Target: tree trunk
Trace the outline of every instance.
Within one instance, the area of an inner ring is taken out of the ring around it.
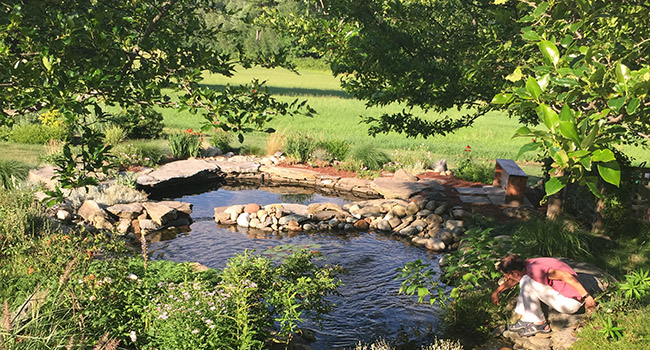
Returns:
[[[547,208],[546,215],[547,219],[552,220],[557,220],[562,212],[563,197],[562,195],[564,191],[563,189],[561,192],[555,194],[548,197],[547,204]]]
[[[605,204],[602,198],[597,198],[596,207],[596,218],[592,226],[591,231],[595,233],[602,232],[604,228],[603,211],[605,208]],[[602,196],[605,192],[605,188],[601,181],[599,181],[600,193]]]

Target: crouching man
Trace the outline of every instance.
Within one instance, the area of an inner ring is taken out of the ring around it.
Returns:
[[[520,292],[515,310],[521,317],[518,321],[507,328],[511,331],[517,332],[522,336],[530,336],[540,333],[547,333],[551,331],[542,310],[541,302],[562,313],[569,314],[576,313],[584,303],[587,314],[592,312],[595,306],[595,301],[578,280],[575,272],[569,265],[555,258],[542,257],[525,260],[517,255],[510,255],[501,259],[497,265],[497,269],[505,275],[506,280],[492,293],[491,297],[493,304],[499,304],[499,298],[498,294],[513,287],[518,283],[520,287]]]

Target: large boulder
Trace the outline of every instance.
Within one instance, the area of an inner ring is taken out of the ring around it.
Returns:
[[[85,200],[81,206],[78,210],[77,214],[83,218],[86,221],[96,228],[101,229],[112,229],[113,227],[112,223],[108,215],[98,204],[98,203],[92,200]]]
[[[440,183],[434,180],[405,181],[388,177],[378,177],[373,180],[370,187],[382,195],[387,198],[407,199],[419,192],[432,189],[436,191],[443,191],[444,189]]]
[[[136,203],[122,204],[117,204],[106,208],[107,211],[121,219],[134,219],[140,215],[143,211],[143,207],[141,203],[134,202]]]
[[[173,221],[178,217],[177,210],[166,205],[162,204],[158,202],[144,202],[143,205],[150,219],[158,225],[160,226],[164,226]]]
[[[152,171],[138,173],[137,184],[142,187],[152,189],[168,188],[180,185],[186,185],[192,183],[203,183],[212,181],[224,177],[219,166],[204,160],[198,159],[188,159],[172,162],[164,165]]]

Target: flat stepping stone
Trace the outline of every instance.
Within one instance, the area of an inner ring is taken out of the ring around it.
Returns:
[[[486,193],[483,188],[469,187],[459,187],[455,189],[460,195],[464,195],[468,196],[473,195],[486,195]]]
[[[495,195],[499,194],[497,195],[503,194],[504,196],[506,192],[505,189],[504,189],[500,187],[488,186],[484,186],[483,189],[484,192],[489,195],[491,194]]]
[[[228,175],[239,174],[254,174],[258,173],[260,168],[260,164],[258,163],[248,161],[242,162],[228,161],[206,160],[208,163],[217,165],[223,173]]]
[[[260,166],[259,170],[272,176],[273,177],[279,177],[297,181],[306,180],[315,180],[320,178],[320,174],[315,171],[304,169],[286,168],[282,167],[264,166]]]
[[[490,199],[486,196],[476,196],[460,195],[459,198],[463,203],[472,204],[491,204],[491,203]]]
[[[385,198],[390,199],[394,198],[399,199],[408,199],[413,195],[426,189],[433,188],[437,190],[441,185],[437,182],[435,180],[418,182],[406,181],[401,181],[387,177],[378,177],[380,178],[375,178],[371,184],[371,188],[381,194]]]
[[[223,177],[220,167],[216,165],[201,159],[189,159],[172,162],[164,165],[150,172],[142,172],[138,173],[137,184],[142,187],[159,188],[164,188],[184,184],[201,182],[205,182]]]

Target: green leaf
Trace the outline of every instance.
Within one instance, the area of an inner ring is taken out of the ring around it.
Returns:
[[[547,128],[554,132],[555,128],[559,121],[557,113],[551,109],[548,105],[544,104],[540,104],[536,110],[538,114]]]
[[[599,131],[599,125],[597,124],[593,126],[593,127],[587,136],[583,140],[580,145],[582,149],[588,149],[592,146],[597,135]]]
[[[611,161],[604,163],[598,163],[597,167],[599,173],[603,180],[618,187],[619,187],[620,183],[620,167],[617,161],[613,160],[615,161]]]
[[[612,98],[608,100],[608,106],[614,110],[616,112],[618,112],[620,108],[624,105],[625,101],[625,97],[620,97],[618,98]]]
[[[494,4],[497,5],[501,5],[507,3],[508,0],[494,0]]]
[[[550,180],[545,183],[545,187],[546,195],[549,196],[554,194],[558,192],[566,186],[566,179],[556,177],[552,177]]]
[[[525,126],[524,126],[515,131],[515,133],[514,137],[519,136],[531,136],[532,134],[532,133],[531,129]]]
[[[559,52],[557,48],[554,44],[549,41],[545,40],[539,42],[538,45],[544,56],[547,60],[555,66],[556,66],[559,61],[560,57]]]
[[[523,75],[520,67],[517,67],[512,73],[505,77],[505,79],[509,81],[514,82],[521,80],[523,77]]]
[[[541,144],[536,142],[530,142],[532,143],[527,143],[523,145],[520,149],[518,154],[515,159],[519,159],[523,154],[528,152],[535,151],[541,147]]]
[[[523,31],[522,36],[523,39],[529,41],[537,41],[541,40],[541,37],[535,32],[531,29],[529,27],[526,31],[526,29],[521,30]]]
[[[513,98],[513,94],[511,93],[500,93],[496,95],[495,95],[491,102],[493,104],[505,104],[510,102]]]
[[[559,115],[559,120],[562,121],[570,121],[572,122],[576,120],[571,112],[571,109],[565,104],[562,109]]]
[[[574,122],[569,121],[560,121],[559,124],[559,130],[562,136],[569,139],[579,145],[580,143],[580,139],[577,133]]]
[[[585,184],[589,189],[597,198],[601,198],[602,196],[598,188],[596,179],[590,177],[584,181]]]
[[[529,77],[526,83],[526,89],[528,92],[536,101],[541,94],[542,90],[537,82],[533,77]]]
[[[549,7],[549,3],[547,2],[540,2],[537,7],[534,11],[534,13],[533,13],[536,18],[540,17],[548,8]]]
[[[626,112],[631,115],[632,114],[634,114],[640,105],[641,102],[639,98],[632,98],[628,103],[626,107]]]
[[[600,150],[597,150],[592,153],[592,160],[595,162],[609,162],[615,160],[615,156],[613,152],[609,149],[604,149]]]
[[[630,72],[628,67],[621,63],[618,63],[615,70],[617,79],[618,82],[622,84],[626,84],[630,77]]]

